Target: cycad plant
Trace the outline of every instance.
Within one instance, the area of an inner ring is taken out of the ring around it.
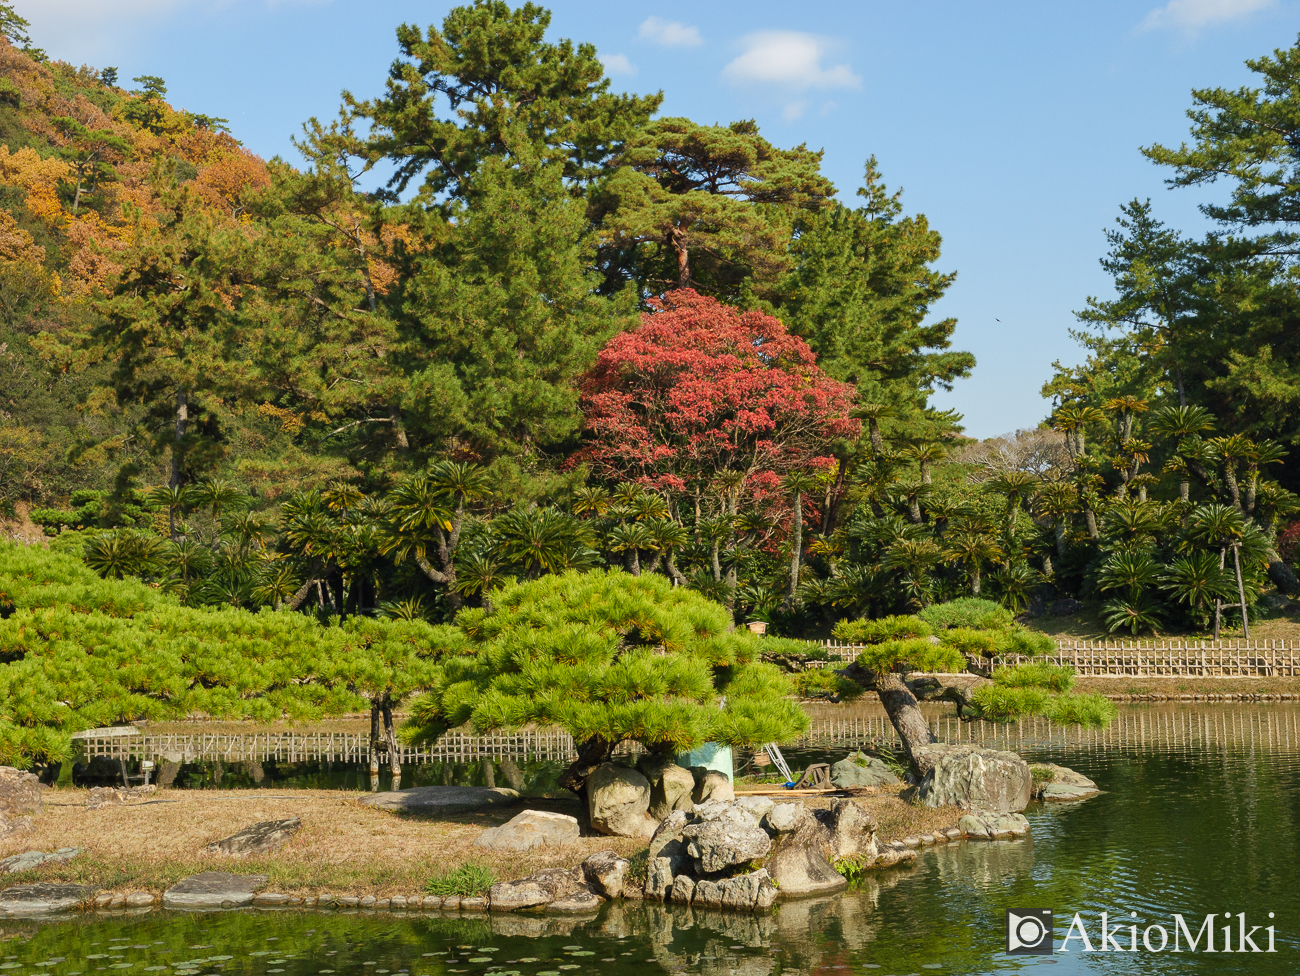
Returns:
[[[1103,612],[1109,629],[1113,632],[1127,627],[1135,636],[1139,629],[1150,629],[1158,623],[1160,615],[1158,607],[1147,592],[1158,579],[1158,568],[1151,555],[1143,551],[1120,550],[1113,553],[1102,566],[1098,576],[1098,588],[1103,592],[1117,593],[1104,605]]]

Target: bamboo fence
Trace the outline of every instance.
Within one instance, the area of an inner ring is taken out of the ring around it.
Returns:
[[[1058,639],[1056,653],[1032,658],[1024,655],[999,655],[992,660],[993,669],[1036,660],[1073,667],[1078,675],[1091,677],[1152,676],[1188,677],[1300,677],[1300,640],[1238,639],[1215,640],[1161,640],[1095,641]],[[822,642],[832,663],[853,660],[864,649],[862,645]]]

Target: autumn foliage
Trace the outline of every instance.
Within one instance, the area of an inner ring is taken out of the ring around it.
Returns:
[[[855,395],[852,386],[831,379],[818,368],[810,347],[771,315],[755,310],[743,312],[684,288],[655,301],[636,329],[614,336],[580,385],[588,442],[575,459],[587,462],[598,476],[639,481],[669,490],[682,490],[690,483],[726,470],[745,474],[752,482],[772,481],[779,474],[817,464],[835,439],[856,437],[860,424],[848,415]]]

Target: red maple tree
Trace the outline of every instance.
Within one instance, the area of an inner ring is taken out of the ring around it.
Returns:
[[[857,436],[860,424],[848,415],[856,393],[853,386],[830,379],[817,367],[812,349],[776,318],[758,310],[743,312],[687,288],[664,294],[636,329],[612,337],[580,384],[587,442],[572,460],[589,463],[597,477],[635,481],[669,491],[680,491],[723,470],[744,474],[751,490],[775,489],[778,474],[829,463],[825,456],[832,440]]]

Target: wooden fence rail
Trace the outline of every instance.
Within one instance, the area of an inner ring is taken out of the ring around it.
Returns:
[[[993,668],[1010,666],[1031,660],[1045,660],[1054,664],[1071,666],[1081,676],[1286,677],[1300,676],[1300,641],[1227,639],[1218,641],[1172,640],[1093,641],[1058,639],[1056,653],[1034,658],[1023,655],[999,655],[992,660]],[[823,641],[821,645],[828,652],[829,664],[852,660],[863,650],[862,646]]]

